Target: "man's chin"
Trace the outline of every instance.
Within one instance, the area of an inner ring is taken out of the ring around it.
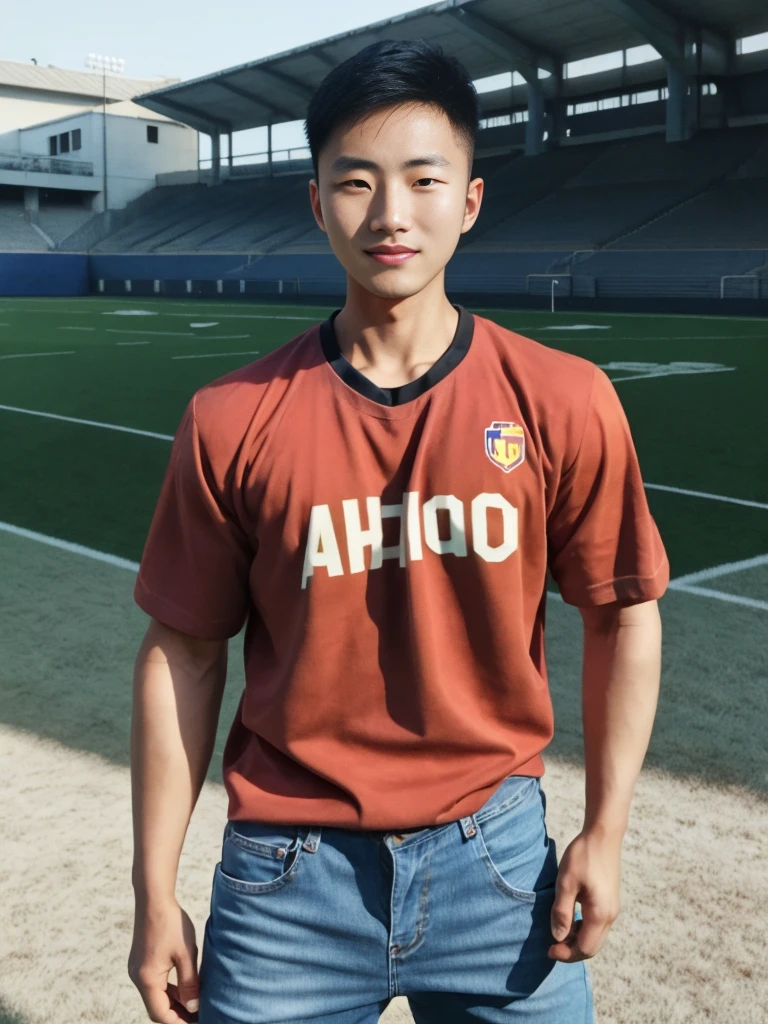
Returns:
[[[388,274],[380,274],[372,277],[356,277],[356,281],[360,287],[371,294],[383,299],[405,299],[421,292],[428,282],[405,275]]]

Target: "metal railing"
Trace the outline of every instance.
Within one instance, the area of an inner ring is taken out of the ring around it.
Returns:
[[[87,161],[63,159],[44,155],[0,152],[0,170],[16,170],[20,171],[85,176],[94,176],[93,163]]]
[[[531,275],[533,282],[524,275],[504,276],[446,275],[447,291],[472,295],[539,296],[548,304],[551,298],[678,298],[719,299],[721,295],[721,279],[716,277],[661,278],[601,278],[561,277],[555,287],[538,275]],[[340,275],[324,277],[244,278],[234,277],[219,279],[167,279],[101,280],[98,289],[112,294],[215,295],[344,295],[346,288],[346,279]],[[768,278],[755,277],[748,291],[723,295],[724,299],[750,298],[768,301]]]

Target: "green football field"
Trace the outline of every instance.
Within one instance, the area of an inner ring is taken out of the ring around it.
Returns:
[[[0,449],[0,521],[138,562],[175,429],[190,395],[205,383],[277,347],[335,308],[96,297],[81,299],[0,299],[0,422],[5,442]],[[767,555],[768,549],[768,439],[765,390],[768,377],[768,321],[762,319],[537,312],[481,309],[475,311],[527,336],[585,357],[603,366],[615,382],[631,424],[652,509],[668,549],[674,578]],[[745,574],[745,597],[753,597],[748,582],[754,567]]]
[[[0,773],[4,781],[0,817],[5,872],[0,872],[0,904],[6,909],[0,953],[0,1024],[143,1024],[147,1016],[125,970],[133,920],[129,762],[132,668],[148,619],[132,600],[135,573],[179,419],[194,390],[290,339],[335,308],[194,301],[94,297],[73,299],[0,299]],[[590,968],[595,975],[598,1017],[607,1024],[676,1024],[721,1019],[723,1005],[743,1024],[768,1020],[768,977],[759,927],[768,897],[764,867],[768,817],[768,760],[765,742],[768,690],[768,453],[765,388],[768,366],[768,320],[469,309],[541,342],[582,355],[607,369],[627,410],[652,508],[670,556],[673,582],[661,602],[663,633],[662,677],[658,709],[625,840],[622,914]],[[585,778],[580,685],[583,626],[577,610],[555,599],[548,603],[546,651],[555,734],[545,751],[548,828],[561,854],[579,828]],[[227,681],[211,766],[190,826],[179,876],[180,898],[202,933],[227,805],[221,783],[222,750],[244,686],[242,633],[231,645]],[[394,1003],[386,1024],[411,1023],[412,1017]]]

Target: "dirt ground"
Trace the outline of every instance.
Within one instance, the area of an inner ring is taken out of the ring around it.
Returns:
[[[768,1017],[768,971],[765,956],[768,874],[765,869],[765,838],[768,833],[768,805],[735,791],[713,789],[644,772],[638,783],[630,828],[624,840],[622,911],[602,950],[590,961],[599,1024],[680,1024],[688,1022],[763,1024]],[[31,1024],[140,1024],[148,1018],[125,970],[132,929],[130,790],[129,771],[90,754],[83,754],[5,727],[0,732],[0,770],[3,780],[3,869],[0,886],[4,923],[0,951],[0,995],[8,1012]],[[199,942],[208,909],[212,868],[218,857],[225,802],[222,786],[206,783],[191,824],[180,867],[179,900],[195,921]],[[549,828],[561,851],[578,829],[582,780],[576,772],[549,759],[545,777]],[[411,1020],[405,998],[394,999],[381,1019],[388,1024]]]
[[[149,1018],[125,971],[132,929],[130,781],[127,763],[131,667],[146,620],[131,602],[132,573],[0,533],[0,560],[13,602],[0,600],[0,835],[0,1024],[141,1024]],[[637,788],[623,848],[622,911],[601,951],[591,961],[598,1024],[764,1024],[768,1019],[768,909],[768,774],[766,763],[765,613],[671,591],[662,601],[666,654],[660,705],[651,745]],[[579,683],[580,620],[577,612],[554,600],[548,612],[548,654],[557,733],[544,755],[548,829],[561,855],[583,821],[584,786]],[[178,895],[202,936],[226,810],[219,761],[213,765],[192,820],[181,861]],[[222,723],[228,727],[242,677],[234,644]],[[387,1023],[411,1020],[405,999],[394,999],[380,1020]]]

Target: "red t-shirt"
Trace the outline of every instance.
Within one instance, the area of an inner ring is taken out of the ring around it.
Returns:
[[[649,508],[627,419],[611,381],[594,363],[533,341],[457,306],[460,316],[453,343],[424,377],[389,392],[378,388],[339,354],[331,316],[273,352],[197,390],[178,428],[137,577],[134,599],[148,614],[181,631],[206,640],[234,637],[247,619],[244,646],[246,686],[225,747],[223,769],[231,819],[389,830],[446,823],[476,812],[508,774],[543,776],[542,752],[554,734],[544,652],[544,624],[548,567],[567,603],[580,606],[653,600],[664,594],[670,576],[667,556]]]

